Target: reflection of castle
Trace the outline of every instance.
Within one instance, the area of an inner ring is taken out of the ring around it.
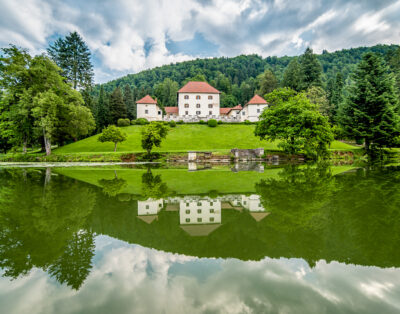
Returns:
[[[181,228],[189,234],[193,236],[204,236],[209,234],[220,226],[222,222],[221,213],[223,209],[234,209],[242,211],[244,209],[250,212],[250,214],[257,222],[263,219],[269,214],[262,205],[260,196],[255,194],[250,195],[230,194],[213,198],[202,196],[195,196],[173,197],[158,200],[150,199],[143,201],[138,201],[138,217],[147,223],[151,223],[158,218],[158,212],[165,206],[165,211],[179,211],[179,220]]]

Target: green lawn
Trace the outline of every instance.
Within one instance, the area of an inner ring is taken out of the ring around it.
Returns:
[[[255,148],[262,147],[267,150],[278,150],[276,142],[261,141],[253,135],[255,125],[219,125],[215,128],[211,128],[206,125],[192,124],[194,125],[177,125],[177,127],[171,129],[167,137],[163,142],[161,147],[154,150],[160,152],[183,152],[192,150],[207,151],[226,152],[233,148]],[[83,153],[89,153],[94,152],[96,153],[113,152],[113,143],[101,143],[97,141],[98,135],[96,135],[65,146],[55,150],[54,154]],[[141,136],[140,132],[141,126],[131,126],[123,128],[123,131],[127,133],[127,141],[118,144],[118,152],[141,152],[145,151],[141,147]],[[331,144],[331,149],[338,150],[351,150],[356,149],[356,147],[336,141]]]

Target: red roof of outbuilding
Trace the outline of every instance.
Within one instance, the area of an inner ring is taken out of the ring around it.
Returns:
[[[178,92],[181,93],[220,93],[219,91],[206,82],[192,81],[190,82],[189,82],[181,88]]]
[[[153,99],[150,95],[147,95],[141,99],[137,101],[136,102],[136,103],[143,104],[157,104],[157,101]]]
[[[242,110],[243,109],[241,105],[238,105],[234,107],[233,106],[232,110]]]
[[[228,114],[231,110],[233,108],[220,108],[220,114]]]
[[[247,104],[267,104],[267,101],[263,98],[260,96],[256,94]]]
[[[174,114],[174,113],[178,114],[179,110],[178,111],[178,107],[164,107],[166,113],[169,114]]]

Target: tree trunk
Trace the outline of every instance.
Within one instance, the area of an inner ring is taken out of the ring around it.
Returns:
[[[369,138],[366,137],[365,140],[365,144],[364,142],[366,152],[369,157],[370,153],[370,143]]]
[[[28,140],[24,139],[23,144],[23,154],[26,154],[27,152],[27,141]]]
[[[115,143],[114,152],[118,151],[117,150],[117,143]]]
[[[51,154],[51,142],[50,138],[46,135],[44,130],[43,129],[44,141],[46,153],[47,156]]]
[[[51,179],[52,170],[49,166],[47,169],[46,167],[45,178],[45,187],[50,183]]]

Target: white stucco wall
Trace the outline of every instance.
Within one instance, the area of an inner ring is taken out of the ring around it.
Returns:
[[[145,118],[150,121],[161,121],[163,117],[161,109],[155,104],[137,104],[137,118]],[[146,112],[147,109],[147,114]]]
[[[206,117],[212,115],[216,117],[220,116],[219,115],[220,103],[220,95],[217,93],[208,94],[206,93],[178,93],[178,98],[179,116],[191,116]],[[196,99],[196,96],[200,96],[200,99]],[[188,108],[185,108],[185,104],[188,104]],[[200,104],[200,108],[197,107],[197,104]],[[208,99],[210,95],[213,99]],[[209,108],[210,103],[212,106],[212,108]],[[188,99],[185,99],[185,96],[188,96]],[[196,113],[200,111],[200,114]]]
[[[255,122],[259,121],[259,117],[265,108],[269,106],[266,104],[247,104],[242,111],[243,112],[245,112],[245,115],[242,114],[241,117],[241,121],[248,120],[252,122]]]
[[[221,223],[221,201],[216,199],[212,200],[180,200],[179,206],[180,206],[179,212],[180,220],[180,224],[196,224],[217,223]]]
[[[242,196],[242,206],[246,209],[253,212],[265,211],[264,207],[262,205],[261,200],[259,195],[256,195],[254,194],[249,196],[243,195]]]
[[[162,209],[163,205],[163,199],[156,200],[150,199],[149,199],[145,201],[138,201],[138,215],[152,215],[156,214]]]

